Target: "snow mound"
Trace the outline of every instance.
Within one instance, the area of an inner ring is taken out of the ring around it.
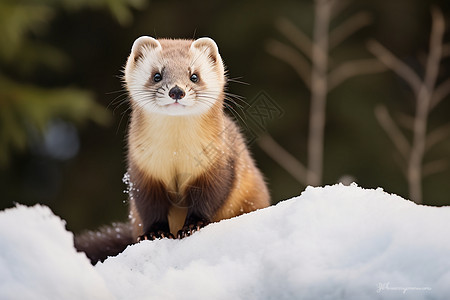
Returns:
[[[73,245],[73,234],[65,230],[65,222],[54,215],[48,207],[39,205],[28,207],[19,205],[14,208],[5,210],[0,212],[0,299],[41,299],[114,299],[106,287],[106,283],[91,265],[84,254],[77,253]]]
[[[93,267],[83,255],[74,251],[71,233],[64,230],[64,223],[43,206],[26,207],[20,206],[0,212],[0,299],[266,299],[447,299],[450,292],[450,206],[441,208],[421,206],[380,190],[363,189],[354,184],[350,186],[337,185],[320,188],[308,188],[298,197],[284,201],[272,207],[210,225],[188,238],[181,240],[144,241],[129,247],[121,254]]]

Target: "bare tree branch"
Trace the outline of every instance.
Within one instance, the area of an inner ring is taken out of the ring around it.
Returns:
[[[349,37],[363,27],[369,25],[372,21],[372,17],[369,13],[365,12],[359,12],[354,15],[350,17],[343,22],[330,32],[330,50],[336,47],[339,45]]]
[[[281,146],[269,135],[266,135],[259,138],[257,142],[260,147],[263,150],[292,176],[299,182],[304,185],[307,185],[306,179],[306,175],[307,171],[303,164]]]
[[[442,49],[443,51],[442,43],[445,30],[445,23],[444,18],[441,11],[436,7],[432,7],[431,11],[433,20],[430,41],[429,51],[430,51],[427,62],[424,80],[424,85],[425,83],[427,97],[431,97],[431,91],[434,90],[439,70],[439,67],[442,56]]]
[[[433,162],[424,166],[423,161],[425,152],[438,142],[447,137],[450,132],[450,126],[448,125],[433,132],[427,135],[428,118],[431,110],[444,98],[450,93],[450,81],[446,81],[436,89],[436,84],[440,66],[441,60],[446,50],[443,46],[443,40],[445,29],[445,21],[441,10],[436,7],[432,7],[431,12],[432,18],[432,22],[429,46],[429,53],[426,57],[425,70],[423,80],[408,66],[401,61],[379,43],[375,41],[370,41],[368,45],[369,50],[382,62],[396,73],[408,83],[415,94],[416,98],[416,110],[412,126],[413,135],[411,147],[395,124],[384,107],[378,107],[376,111],[377,119],[388,134],[396,147],[408,163],[406,175],[408,183],[410,199],[417,203],[422,203],[422,183],[423,177],[427,174],[431,174],[443,169],[446,165],[441,161]]]
[[[444,159],[440,159],[442,160],[438,160],[424,164],[423,169],[423,177],[427,177],[431,175],[435,174],[439,172],[445,171],[448,167],[448,161]]]
[[[323,164],[324,140],[324,135],[326,108],[328,85],[329,51],[329,26],[331,19],[331,8],[334,4],[334,0],[315,0],[315,12],[313,36],[313,49],[311,63],[312,63],[311,78],[311,99],[310,114],[307,151],[308,155],[308,164],[307,181],[309,185],[316,186],[322,184]]]
[[[438,104],[450,94],[450,78],[449,78],[439,85],[435,90],[432,97],[430,107],[430,111],[434,109]]]
[[[394,121],[390,116],[387,109],[384,105],[378,105],[375,109],[375,115],[379,123],[384,130],[387,134],[399,152],[406,161],[408,161],[409,155],[411,150],[411,146],[406,138],[397,126]]]
[[[311,39],[304,32],[299,29],[291,22],[285,18],[281,18],[276,24],[276,26],[280,32],[284,34],[288,40],[292,42],[308,59],[312,59],[312,51],[313,45]]]
[[[309,62],[302,56],[295,49],[290,46],[284,44],[275,40],[270,40],[266,45],[267,51],[274,56],[284,61],[291,66],[292,66],[299,76],[304,82],[308,89],[311,89],[311,81],[310,76],[311,68]]]
[[[445,22],[441,11],[436,7],[432,7],[431,11],[432,17],[432,22],[431,35],[429,45],[429,53],[425,70],[425,74],[423,82],[418,92],[416,102],[416,110],[413,134],[413,138],[410,157],[408,165],[408,173],[409,193],[412,200],[417,203],[422,203],[422,189],[423,167],[423,158],[425,153],[428,117],[431,98],[436,82],[439,70],[442,52],[442,42],[445,29]]]
[[[374,40],[370,40],[367,45],[369,51],[379,59],[384,64],[407,82],[416,95],[418,94],[422,84],[421,80],[417,74],[408,66],[396,57],[388,50],[378,42]]]
[[[426,150],[430,150],[433,146],[444,140],[449,136],[450,136],[450,124],[446,124],[448,125],[443,126],[428,133],[428,135],[426,139]]]
[[[348,79],[355,76],[365,74],[376,73],[381,72],[387,69],[385,66],[376,59],[362,59],[343,63],[337,67],[332,70],[328,75],[329,81],[328,91],[332,90]]]

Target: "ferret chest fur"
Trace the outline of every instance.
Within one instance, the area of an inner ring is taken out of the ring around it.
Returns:
[[[132,120],[131,130],[129,134],[129,146],[130,160],[146,175],[156,180],[160,180],[170,191],[181,193],[189,180],[197,177],[206,171],[213,161],[207,152],[211,145],[217,146],[216,140],[220,139],[218,129],[223,129],[223,122],[217,115],[214,119],[217,124],[213,127],[210,120],[205,125],[202,116],[185,116],[187,117],[157,115],[135,110]]]

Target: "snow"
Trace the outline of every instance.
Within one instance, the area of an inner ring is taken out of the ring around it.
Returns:
[[[91,266],[85,255],[76,252],[73,245],[73,235],[65,230],[65,223],[53,214],[48,207],[37,205],[30,207],[19,205],[14,208],[0,212],[0,299],[41,299],[114,299],[101,275]]]
[[[232,219],[209,225],[190,237],[180,240],[145,241],[129,247],[121,254],[92,267],[84,254],[76,253],[73,247],[72,234],[65,230],[65,224],[46,207],[38,205],[32,207],[18,206],[0,212],[0,299],[262,299],[447,299],[450,292],[450,207],[430,207],[417,205],[398,196],[389,194],[380,189],[364,189],[355,185],[345,186],[341,184],[316,188],[308,187],[300,196],[281,202],[277,205]]]

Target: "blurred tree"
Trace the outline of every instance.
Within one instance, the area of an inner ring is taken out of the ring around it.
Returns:
[[[60,10],[74,11],[83,8],[108,9],[121,25],[130,22],[132,16],[130,8],[135,7],[140,7],[144,4],[144,0],[99,0],[95,1],[83,0],[34,0],[24,1],[6,0],[0,2],[0,167],[6,166],[13,151],[24,150],[35,136],[43,134],[52,120],[61,119],[80,125],[89,120],[102,124],[108,122],[109,116],[104,108],[95,102],[92,92],[71,87],[44,87],[31,83],[26,83],[29,74],[41,67],[61,72],[70,62],[64,52],[42,41],[44,35],[50,22]]]
[[[445,19],[440,9],[432,7],[432,23],[429,47],[429,53],[426,60],[423,79],[410,67],[396,57],[392,53],[377,42],[372,40],[368,45],[370,50],[387,66],[408,83],[415,97],[415,117],[404,116],[402,120],[408,125],[404,126],[412,131],[412,141],[409,142],[396,123],[390,116],[386,108],[380,104],[375,111],[378,121],[389,136],[403,159],[401,166],[408,183],[410,199],[419,204],[423,203],[422,186],[422,181],[424,177],[446,170],[448,164],[446,158],[424,163],[425,154],[436,144],[448,138],[450,131],[448,124],[429,132],[428,127],[429,115],[438,104],[450,94],[450,79],[438,84],[438,77],[442,61],[450,55],[450,44],[444,44]]]
[[[311,102],[309,118],[309,128],[307,146],[307,162],[306,166],[295,160],[269,136],[262,137],[259,141],[259,145],[303,185],[320,186],[323,182],[324,136],[325,132],[327,95],[334,89],[350,78],[362,74],[376,73],[386,69],[375,59],[353,59],[349,61],[336,63],[330,56],[331,51],[363,27],[371,23],[371,16],[365,12],[360,12],[353,15],[333,28],[329,28],[331,23],[349,3],[345,1],[329,0],[314,0],[314,17],[313,34],[312,39],[286,19],[281,19],[277,25],[280,31],[298,50],[286,44],[273,40],[268,43],[267,50],[276,57],[286,62],[294,69],[310,92],[311,96]]]

